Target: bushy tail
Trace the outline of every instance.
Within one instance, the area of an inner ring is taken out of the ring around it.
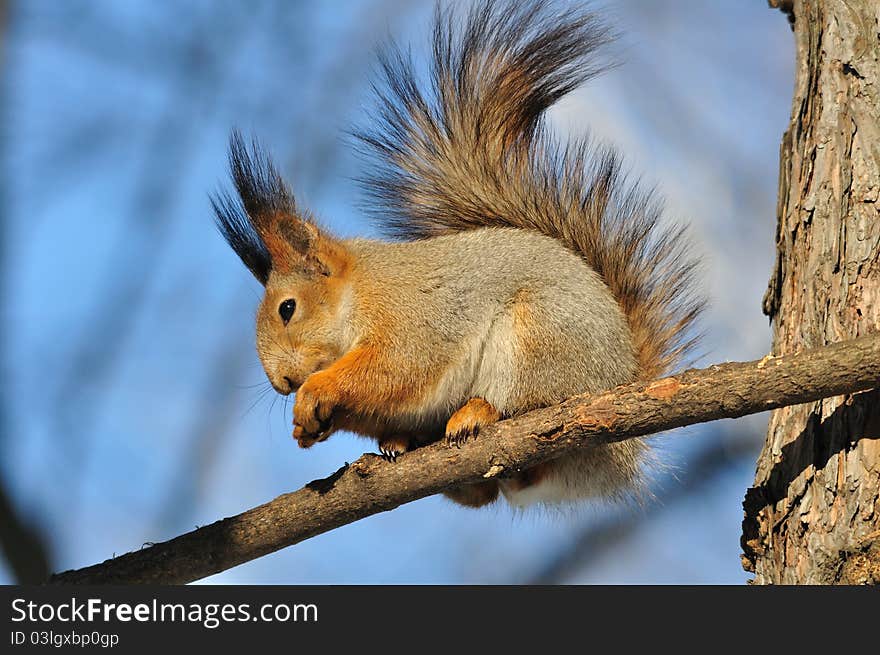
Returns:
[[[355,133],[369,155],[375,156],[373,173],[363,181],[385,230],[398,237],[420,238],[488,226],[504,226],[535,230],[558,239],[577,252],[603,277],[623,308],[632,329],[642,378],[653,378],[669,370],[695,342],[689,331],[702,305],[693,292],[694,262],[687,254],[682,230],[659,225],[660,206],[650,194],[627,182],[614,152],[582,141],[562,146],[544,129],[544,113],[556,101],[603,69],[595,52],[612,38],[608,30],[592,13],[574,10],[557,11],[544,0],[479,1],[461,22],[453,11],[436,10],[427,83],[420,87],[417,66],[409,54],[393,46],[381,58],[382,77],[374,86],[379,103],[378,122],[370,131]]]

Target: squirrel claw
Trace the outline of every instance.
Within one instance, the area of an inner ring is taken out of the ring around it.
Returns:
[[[482,427],[492,424],[500,418],[500,414],[497,409],[484,399],[476,397],[471,399],[451,416],[446,425],[446,442],[449,447],[461,448],[468,440],[477,437]]]
[[[476,436],[476,430],[473,435],[472,435],[467,431],[461,431],[446,435],[446,442],[448,447],[461,448],[463,444],[467,442],[470,437],[472,436]]]
[[[397,458],[409,449],[409,443],[407,439],[399,437],[386,437],[379,441],[379,451],[384,460],[391,462],[396,462]]]
[[[396,462],[397,457],[401,454],[400,452],[392,449],[386,449],[380,446],[380,453],[383,458],[384,459],[389,462]]]

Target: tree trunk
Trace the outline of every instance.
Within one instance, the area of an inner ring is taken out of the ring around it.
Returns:
[[[776,263],[762,309],[773,321],[773,355],[779,355],[847,339],[880,330],[880,46],[880,2],[876,0],[770,0],[790,14],[795,35],[797,64],[791,122],[781,144]],[[755,573],[755,584],[847,584],[880,583],[880,391],[876,390],[776,410],[772,415],[765,445],[759,458],[754,486],[745,494],[742,543],[744,569]]]

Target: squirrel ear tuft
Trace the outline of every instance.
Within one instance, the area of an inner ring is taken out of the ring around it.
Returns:
[[[233,132],[230,139],[229,154],[230,173],[239,198],[235,199],[228,195],[221,195],[212,199],[219,229],[226,240],[259,281],[265,285],[272,269],[282,274],[296,271],[329,275],[333,262],[327,261],[337,249],[334,240],[325,234],[308,218],[299,213],[293,195],[270,158],[254,139],[248,148],[238,130]]]

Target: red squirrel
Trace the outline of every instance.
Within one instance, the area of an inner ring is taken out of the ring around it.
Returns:
[[[596,51],[609,40],[609,32],[593,13],[577,10],[555,13],[541,0],[520,2],[480,2],[459,22],[454,11],[436,11],[431,56],[426,77],[403,51],[392,49],[382,56],[374,125],[356,135],[372,163],[364,184],[379,220],[392,240],[341,239],[324,230],[296,200],[268,157],[233,133],[230,150],[231,175],[238,195],[214,198],[218,225],[226,240],[266,290],[257,314],[257,349],[270,383],[281,394],[295,393],[293,437],[306,449],[340,429],[375,438],[383,455],[391,461],[410,449],[444,438],[450,447],[460,446],[493,422],[584,393],[665,374],[694,344],[691,330],[703,304],[695,291],[694,264],[681,229],[661,226],[657,200],[626,181],[614,152],[582,141],[562,145],[547,130],[543,118],[548,107],[601,70]],[[444,492],[461,505],[479,507],[503,495],[514,505],[626,494],[641,487],[646,441],[632,440],[588,447],[504,479],[491,479]]]

